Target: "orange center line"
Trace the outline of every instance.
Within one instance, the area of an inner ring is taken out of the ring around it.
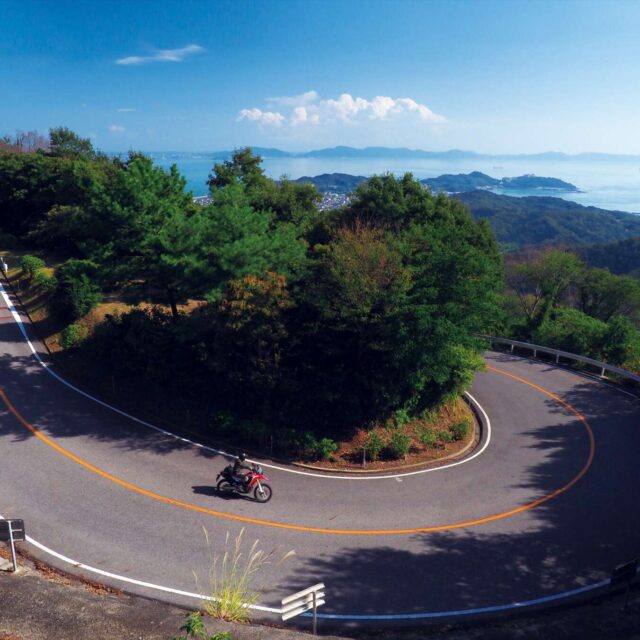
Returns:
[[[246,523],[301,532],[341,535],[390,535],[427,533],[471,527],[507,518],[532,509],[562,494],[578,482],[589,470],[595,455],[595,440],[593,432],[585,417],[568,403],[545,389],[507,372],[487,366],[488,370],[518,381],[546,395],[567,408],[578,417],[587,431],[589,440],[589,454],[586,462],[578,474],[564,486],[538,499],[510,510],[482,518],[458,523],[433,526],[393,529],[338,529],[306,526],[251,518],[210,509],[170,498],[134,485],[97,467],[73,454],[42,433],[38,428],[28,422],[11,403],[4,390],[0,388],[0,396],[9,410],[21,424],[42,441],[63,455],[92,472],[118,485],[138,494],[178,507],[213,516]]]

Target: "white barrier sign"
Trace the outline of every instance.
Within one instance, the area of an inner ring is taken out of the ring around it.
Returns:
[[[325,603],[325,594],[324,590],[325,586],[322,582],[282,599],[282,608],[281,610],[282,620],[285,621],[308,611],[313,611],[313,633],[316,634],[317,618],[317,608]]]

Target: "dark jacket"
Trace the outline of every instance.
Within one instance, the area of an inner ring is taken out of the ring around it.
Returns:
[[[233,474],[236,475],[240,475],[242,470],[246,470],[249,471],[251,470],[251,466],[244,463],[238,458],[237,458],[234,463],[233,468]]]

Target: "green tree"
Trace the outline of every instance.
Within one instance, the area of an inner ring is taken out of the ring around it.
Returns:
[[[50,304],[54,313],[68,322],[72,322],[84,316],[100,302],[101,298],[100,285],[100,269],[98,265],[87,260],[70,259],[58,267],[56,271],[57,285]]]
[[[273,420],[278,413],[276,392],[283,382],[282,361],[287,348],[288,332],[286,315],[293,305],[287,286],[286,278],[279,274],[268,272],[259,277],[251,275],[229,282],[224,297],[218,306],[217,322],[219,327],[213,347],[212,360],[216,369],[228,378],[245,402],[250,398],[264,418]]]
[[[576,309],[560,307],[550,314],[532,333],[532,339],[535,343],[577,354],[601,359],[605,339],[608,329],[607,324],[583,313]]]
[[[89,138],[82,138],[67,127],[57,127],[49,130],[49,154],[53,156],[68,157],[79,157],[92,158],[96,155],[92,144]]]
[[[386,175],[360,187],[352,204],[338,218],[339,225],[326,245],[314,248],[315,269],[307,280],[303,304],[316,312],[303,315],[306,327],[301,360],[313,363],[313,371],[303,370],[304,387],[338,424],[352,424],[386,416],[401,408],[413,414],[467,385],[481,363],[478,343],[472,334],[484,331],[495,314],[497,294],[502,285],[500,256],[488,226],[475,223],[463,206],[442,196],[434,197],[409,175],[399,179]]]
[[[640,309],[640,281],[627,276],[618,276],[613,274],[607,269],[592,268],[594,269],[585,269],[578,283],[578,301],[580,310],[587,314],[607,322],[615,315],[621,314],[634,318]]]
[[[513,259],[507,262],[507,281],[517,295],[528,321],[529,327],[532,331],[544,323],[560,302],[561,297],[569,288],[578,281],[582,274],[584,265],[574,254],[556,249],[551,249],[528,254],[519,259]]]
[[[248,203],[256,210],[273,212],[273,223],[293,223],[303,233],[309,231],[319,218],[317,207],[321,195],[312,184],[296,184],[283,178],[277,183],[266,176],[261,166],[262,158],[256,155],[247,147],[234,152],[231,159],[215,165],[208,181],[211,192],[237,184],[244,186]]]

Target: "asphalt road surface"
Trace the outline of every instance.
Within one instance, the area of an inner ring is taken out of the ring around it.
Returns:
[[[259,605],[277,610],[282,597],[318,582],[325,582],[328,601],[321,613],[353,617],[400,616],[398,623],[411,617],[508,606],[570,592],[606,580],[614,566],[640,555],[640,511],[637,498],[640,485],[640,400],[604,383],[548,364],[492,352],[486,353],[487,371],[478,374],[470,392],[489,418],[482,445],[466,462],[424,472],[373,478],[327,477],[294,469],[265,468],[275,494],[267,505],[239,497],[221,498],[214,490],[216,473],[228,462],[222,455],[144,426],[101,405],[61,383],[36,360],[6,302],[0,298],[0,516],[24,519],[31,539],[55,552],[57,556],[31,542],[24,547],[32,554],[59,568],[132,592],[192,607],[199,603],[191,594],[207,593],[212,554],[223,553],[227,534],[233,539],[242,531],[247,546],[257,539],[262,550],[295,551],[295,557],[265,567]],[[275,621],[278,613],[257,610],[252,617]],[[25,320],[26,329],[42,358],[47,358]],[[69,559],[110,575],[69,564]]]

